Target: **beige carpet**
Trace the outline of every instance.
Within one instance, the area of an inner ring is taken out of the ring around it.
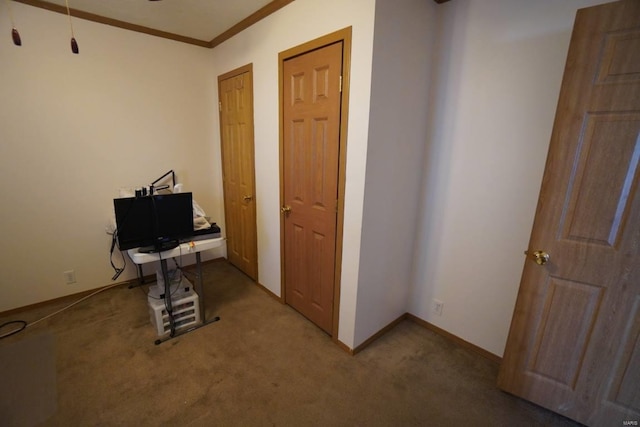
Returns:
[[[38,333],[48,332],[56,338],[57,411],[41,425],[48,426],[122,425],[165,426],[439,426],[462,425],[485,426],[575,426],[571,421],[499,391],[495,386],[498,366],[463,349],[407,319],[356,356],[350,356],[336,346],[326,334],[289,307],[282,305],[224,261],[205,265],[205,286],[207,297],[208,317],[219,315],[221,320],[188,334],[156,346],[156,333],[150,322],[144,289],[129,289],[123,286],[104,292],[70,310],[34,326],[11,340],[25,339]],[[59,306],[24,313],[21,317],[31,322]]]
[[[0,341],[0,425],[7,427],[12,426],[34,426],[44,421],[53,415],[57,410],[56,370],[53,335],[47,332],[41,333],[25,334],[19,339],[9,342]]]

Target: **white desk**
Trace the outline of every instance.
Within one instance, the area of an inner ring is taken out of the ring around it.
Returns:
[[[128,254],[129,256],[135,264],[143,264],[184,255],[193,254],[195,253],[198,258],[200,252],[222,246],[224,239],[221,237],[212,239],[200,240],[181,244],[177,247],[166,251],[153,253],[139,253],[137,248],[128,250]]]
[[[170,282],[167,276],[167,260],[182,255],[195,254],[196,258],[197,276],[195,286],[195,290],[198,296],[201,324],[185,331],[185,333],[204,325],[219,320],[219,317],[215,317],[208,322],[206,320],[204,298],[204,292],[202,280],[201,252],[207,250],[222,246],[224,238],[220,237],[218,238],[200,240],[184,243],[172,249],[166,251],[153,253],[144,253],[138,252],[138,248],[127,250],[128,255],[135,264],[140,265],[151,262],[160,261],[165,284],[167,286]],[[168,339],[175,337],[175,331],[173,331]],[[165,340],[160,339],[155,341],[157,345]]]

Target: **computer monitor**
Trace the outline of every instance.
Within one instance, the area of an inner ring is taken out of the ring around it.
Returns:
[[[157,195],[114,199],[114,205],[116,221],[118,247],[122,250],[140,248],[144,252],[156,252],[170,249],[178,245],[181,240],[192,236],[194,232],[192,193],[176,193],[178,194]]]

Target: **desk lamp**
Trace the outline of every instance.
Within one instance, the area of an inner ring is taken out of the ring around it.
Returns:
[[[159,178],[154,181],[150,184],[150,195],[153,195],[154,193],[155,192],[169,188],[169,185],[158,186],[156,187],[155,185],[171,174],[172,178],[173,187],[171,187],[172,189],[176,187],[176,185],[175,174],[173,170],[170,170]]]

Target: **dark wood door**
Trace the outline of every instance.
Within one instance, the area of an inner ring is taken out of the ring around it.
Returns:
[[[285,301],[327,332],[332,332],[337,213],[341,98],[340,84],[342,69],[342,41],[284,61],[283,70],[283,168],[284,263]]]
[[[626,0],[577,11],[539,202],[516,306],[498,383],[502,389],[588,425],[618,426],[640,420],[640,0]],[[540,254],[540,265],[534,258],[535,252],[546,252],[550,257],[545,264],[545,254]]]

